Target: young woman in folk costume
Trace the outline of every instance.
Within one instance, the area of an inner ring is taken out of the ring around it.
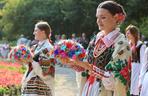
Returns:
[[[125,33],[126,31],[126,35],[128,39],[131,46],[132,53],[131,62],[131,77],[130,92],[131,96],[139,96],[139,91],[140,91],[138,87],[139,82],[139,78],[141,67],[144,62],[144,54],[146,47],[145,43],[144,45],[142,41],[140,41],[140,35],[139,30],[136,26],[132,25],[130,25],[126,28]]]
[[[48,56],[47,57],[46,53],[50,53],[51,50],[53,50],[53,47],[51,43],[49,42],[50,38],[51,30],[50,26],[47,22],[41,21],[35,25],[35,26],[33,34],[34,34],[35,38],[35,40],[37,40],[39,41],[37,45],[35,45],[34,51],[34,55],[33,60],[29,60],[28,69],[22,81],[22,96],[54,96],[54,61],[52,55],[48,54]]]
[[[64,62],[71,64],[76,64],[88,70],[89,70],[89,75],[87,76],[87,80],[83,88],[82,95],[80,96],[127,96],[127,83],[129,82],[128,65],[128,60],[131,55],[131,53],[128,42],[124,35],[125,34],[120,33],[120,28],[118,28],[118,25],[124,21],[126,15],[124,11],[122,6],[117,3],[113,1],[105,1],[101,3],[100,3],[97,9],[96,15],[97,19],[97,22],[100,32],[90,41],[89,46],[87,49],[87,53],[86,60],[83,62],[76,60],[75,61],[68,59],[63,59],[63,63]]]
[[[141,69],[140,75],[139,86],[140,92],[140,96],[148,96],[148,48],[146,48],[144,55],[144,62]]]

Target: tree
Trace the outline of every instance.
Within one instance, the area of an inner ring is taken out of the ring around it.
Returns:
[[[28,37],[33,38],[32,32],[33,32],[34,25],[37,21],[42,20],[48,21],[51,26],[54,34],[63,34],[63,33],[70,36],[73,32],[74,33],[78,34],[84,32],[88,35],[89,35],[93,34],[91,33],[98,30],[96,22],[96,17],[95,17],[97,5],[101,2],[105,0],[0,0],[0,1],[5,2],[3,8],[2,6],[2,11],[0,11],[1,18],[0,21],[0,26],[1,30],[9,40],[12,40],[17,38],[20,34],[24,34],[26,36],[30,36]],[[115,0],[119,3],[124,6],[125,9],[127,13],[127,18],[124,24],[121,27],[123,31],[127,25],[131,23],[137,25],[139,28],[139,24],[142,24],[143,20],[140,19],[143,18],[147,16],[148,14],[147,10],[148,8],[148,2],[145,0]],[[140,5],[138,4],[143,3]]]
[[[3,10],[3,17],[1,21],[2,29],[8,39],[14,39],[18,37],[18,35],[22,34],[32,37],[32,33],[34,25],[38,20],[44,20],[48,21],[51,26],[52,26],[53,32],[57,34],[64,33],[69,33],[69,35],[74,32],[76,33],[83,32],[87,32],[89,33],[95,30],[97,26],[95,26],[96,24],[95,12],[96,10],[97,4],[95,0],[44,0],[44,2],[40,0],[16,0],[12,2],[8,0],[8,1]],[[9,35],[12,34],[14,35]]]
[[[33,31],[34,25],[37,21],[42,20],[48,21],[51,25],[55,25],[58,20],[60,21],[59,8],[56,7],[58,3],[57,2],[56,0],[44,0],[44,2],[40,0],[16,0],[12,2],[15,4],[11,4],[13,3],[9,1],[6,6],[5,6],[3,10],[3,15],[4,13],[2,20],[1,19],[1,24],[3,28],[3,33],[4,31],[6,35],[9,40],[12,39],[16,39],[18,35],[23,34],[26,36],[28,36],[32,37],[32,33]],[[54,21],[54,17],[55,19],[57,21]]]

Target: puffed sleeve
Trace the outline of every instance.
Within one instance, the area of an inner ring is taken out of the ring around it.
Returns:
[[[142,65],[144,62],[144,56],[146,48],[146,46],[147,45],[143,44],[140,49],[140,64]]]
[[[146,48],[144,55],[143,59],[144,57],[142,64],[143,62],[142,67],[140,72],[139,81],[139,87],[142,83],[143,79],[148,67],[148,48]]]
[[[111,70],[111,74],[113,74],[113,80],[110,80],[110,81],[114,82],[110,84],[113,84],[114,88],[114,92],[115,91],[117,96],[120,96],[118,95],[122,94],[122,96],[127,96],[127,92],[129,89],[128,90],[126,86],[128,86],[130,81],[130,75],[129,71],[130,72],[128,64],[128,61],[131,55],[131,53],[128,42],[124,39],[121,39],[117,41],[115,45],[115,49],[112,56],[112,60],[107,64],[106,69]],[[111,79],[111,77],[109,78]]]

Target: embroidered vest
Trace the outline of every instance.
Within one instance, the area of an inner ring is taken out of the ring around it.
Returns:
[[[132,62],[140,63],[140,49],[143,44],[140,44],[140,45],[136,47],[136,52],[132,52]]]
[[[92,64],[100,68],[101,69],[105,70],[105,67],[109,62],[112,58],[112,55],[114,51],[113,45],[112,45],[103,52],[102,54],[95,58],[93,55],[93,52],[94,50],[96,37],[93,37],[95,38],[91,41],[93,42],[89,44],[88,51],[87,61],[91,64]]]

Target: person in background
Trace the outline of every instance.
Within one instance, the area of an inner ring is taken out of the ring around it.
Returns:
[[[82,33],[82,35],[79,39],[78,41],[81,45],[82,43],[82,46],[86,49],[88,46],[89,41],[88,40],[85,33]]]
[[[141,69],[140,75],[139,88],[140,92],[140,96],[148,96],[148,85],[147,87],[148,83],[148,48],[146,48],[144,55],[143,53],[144,57],[144,61],[142,62],[144,62]]]
[[[26,38],[25,37],[22,33],[20,36],[20,37],[17,42],[17,47],[19,45],[23,45],[21,44],[26,45],[28,43],[28,39]]]
[[[0,50],[0,58],[6,59],[7,58],[9,53],[11,49],[10,45],[7,43],[3,43],[2,45],[1,43]]]
[[[55,74],[54,66],[54,62],[52,62],[53,56],[50,54],[48,54],[48,57],[46,56],[45,51],[49,52],[53,50],[53,46],[50,42],[50,36],[51,30],[50,26],[47,22],[43,21],[42,21],[35,23],[34,33],[33,31],[34,37],[34,39],[38,41],[38,42],[35,46],[33,50],[34,56],[32,60],[24,61],[21,62],[27,63],[27,70],[23,78],[22,83],[22,95],[20,96],[54,96],[54,72]],[[43,53],[44,50],[44,55]]]
[[[66,35],[64,34],[61,35],[61,40],[65,40],[66,39]]]
[[[141,41],[140,40],[140,35],[139,30],[136,26],[132,25],[128,25],[125,31],[125,32],[129,42],[131,50],[132,50],[131,65],[131,77],[130,92],[131,96],[139,96],[139,90],[138,86],[139,82],[139,78],[141,67],[143,63],[144,59],[144,55],[143,55],[145,51],[146,47],[146,45]]]
[[[71,38],[69,38],[77,42],[78,40],[78,38],[77,38],[75,33],[72,33],[71,36]]]
[[[59,35],[55,35],[55,39],[54,44],[56,44],[61,38],[61,36]]]

